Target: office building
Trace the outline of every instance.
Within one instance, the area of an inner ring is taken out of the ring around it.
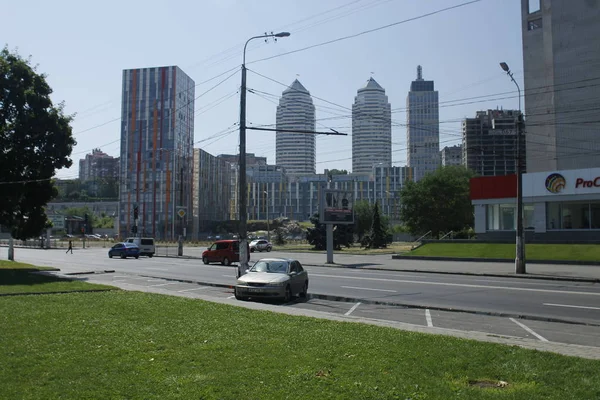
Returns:
[[[352,172],[357,174],[370,173],[374,165],[377,164],[389,167],[392,161],[391,106],[383,88],[371,77],[365,86],[359,89],[352,108]]]
[[[123,70],[122,102],[120,175],[120,196],[119,217],[122,237],[136,233],[140,235],[150,235],[159,239],[175,240],[181,235],[185,236],[191,227],[194,123],[195,82],[177,66]],[[137,207],[138,219],[134,223],[134,211]]]
[[[423,79],[422,74],[422,68],[419,64],[417,68],[417,79],[411,83],[410,90],[407,97],[407,160],[408,166],[414,168],[415,174],[415,181],[422,179],[424,175],[437,169],[440,165],[439,140],[439,111],[438,92],[434,90],[434,81],[428,81]]]
[[[476,117],[464,119],[462,123],[463,138],[462,146],[463,162],[465,166],[481,176],[495,176],[512,174],[516,173],[516,146],[517,142],[516,125],[519,110],[489,110],[477,112]],[[527,153],[524,135],[521,135],[522,155]],[[526,168],[525,162],[523,168],[524,172]]]
[[[443,166],[458,165],[462,165],[462,146],[458,145],[453,146],[447,146],[443,148],[440,154],[441,158],[441,165]]]
[[[284,167],[288,174],[314,174],[316,170],[316,141],[315,134],[311,133],[283,132],[279,130],[303,130],[311,132],[315,130],[315,109],[309,91],[296,79],[284,92],[277,107],[276,122],[276,165]]]
[[[597,109],[600,102],[600,75],[597,70],[600,63],[600,3],[596,1],[546,0],[533,1],[521,0],[522,12],[522,29],[527,155],[528,172],[593,168],[600,167],[600,126]],[[512,67],[518,70],[518,64]]]

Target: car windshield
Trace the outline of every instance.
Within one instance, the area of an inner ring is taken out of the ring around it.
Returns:
[[[257,272],[278,273],[287,273],[287,262],[274,260],[268,261],[262,261],[262,260],[255,263],[254,266],[249,270],[252,272]]]

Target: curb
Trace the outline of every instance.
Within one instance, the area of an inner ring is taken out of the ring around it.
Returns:
[[[524,314],[517,314],[489,311],[433,306],[426,306],[417,304],[396,302],[381,301],[330,295],[313,293],[308,293],[307,299],[316,299],[340,302],[357,303],[359,302],[363,304],[396,306],[397,307],[419,309],[426,309],[440,311],[469,313],[470,314],[514,318],[529,320],[548,322],[562,323],[574,325],[589,326],[600,327],[600,323],[595,323],[564,319]],[[180,282],[223,288],[234,289],[234,285],[223,284],[168,278],[150,275],[138,275],[147,278],[162,279],[168,281]]]
[[[461,272],[434,270],[403,269],[399,269],[380,267],[364,267],[358,268],[348,267],[342,264],[303,264],[307,266],[318,267],[341,268],[360,270],[390,271],[395,272],[421,273],[430,274],[456,275],[467,276],[491,277],[502,278],[525,279],[556,281],[563,281],[589,283],[600,283],[600,278],[584,278],[561,276],[557,276],[521,275],[497,274],[468,272]]]
[[[405,256],[396,254],[392,255],[392,259],[399,260],[399,259],[416,260],[445,261],[456,261],[475,262],[514,263],[514,259],[498,258],[485,258],[463,257],[454,257],[432,256]],[[525,262],[532,264],[541,264],[564,265],[577,265],[600,266],[600,261],[583,261],[551,260],[531,260],[529,259]]]

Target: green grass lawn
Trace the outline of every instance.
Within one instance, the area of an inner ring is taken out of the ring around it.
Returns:
[[[362,248],[356,243],[349,248],[342,248],[342,250],[335,250],[334,253],[339,254],[360,255],[383,254],[393,254],[410,250],[412,244],[403,242],[398,242],[396,243],[389,244],[387,248],[377,249],[368,249]],[[312,248],[313,246],[309,244],[290,244],[283,245],[274,245],[274,250],[278,251],[301,252],[315,252]]]
[[[515,244],[481,243],[428,243],[404,255],[427,256],[462,257],[491,258],[506,258],[510,259],[515,257]],[[526,244],[525,248],[526,252],[526,259],[537,260],[557,260],[580,261],[600,261],[600,245],[589,244]]]
[[[8,399],[79,399],[83,398],[140,399],[369,399],[600,399],[600,362],[500,345],[408,332],[356,323],[345,323],[265,312],[183,298],[136,292],[114,291],[0,298],[0,382],[4,382],[0,397]],[[468,385],[472,380],[507,381],[509,387],[484,389]]]
[[[37,293],[65,292],[72,291],[105,290],[115,289],[114,287],[108,286],[91,284],[77,280],[72,281],[53,276],[39,275],[30,272],[39,271],[56,271],[56,268],[46,267],[40,267],[28,264],[3,260],[0,260],[0,294]]]

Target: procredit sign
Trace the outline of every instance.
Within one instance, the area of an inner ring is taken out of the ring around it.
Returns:
[[[523,193],[525,197],[553,196],[586,194],[600,194],[600,168],[593,168],[589,169],[569,170],[530,173],[523,175]]]

